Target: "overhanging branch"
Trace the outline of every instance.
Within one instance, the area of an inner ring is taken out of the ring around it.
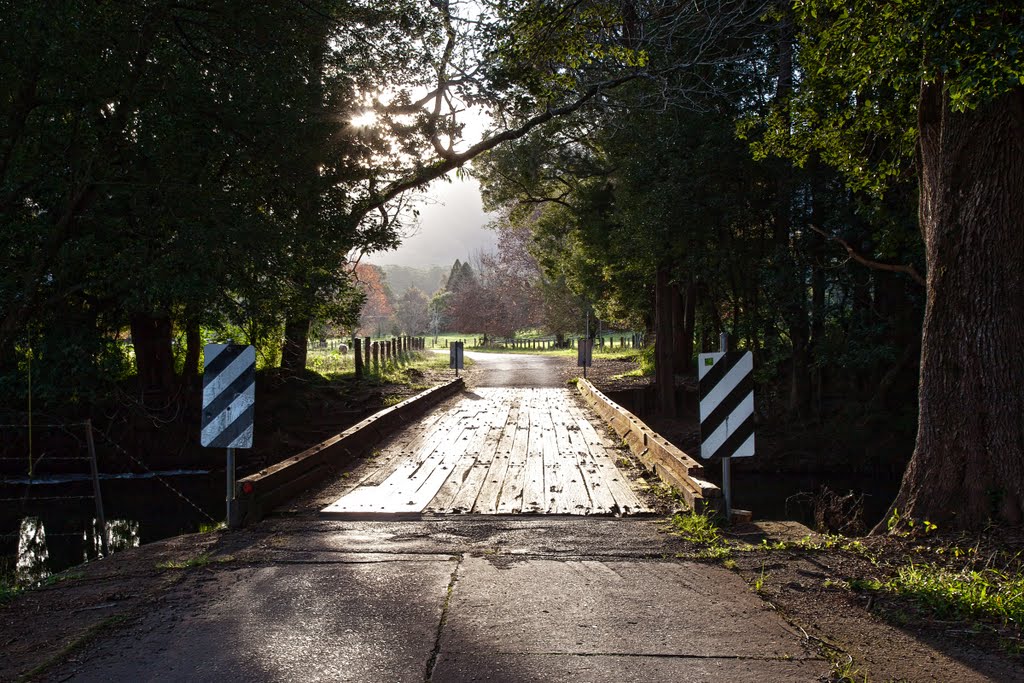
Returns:
[[[868,258],[859,253],[854,247],[840,237],[828,234],[816,226],[808,223],[808,227],[828,240],[837,242],[844,247],[850,258],[863,265],[872,269],[906,274],[923,288],[926,284],[925,280],[912,264],[889,264],[876,261]]]
[[[369,199],[363,207],[355,212],[357,218],[361,218],[378,207],[389,202],[404,192],[414,189],[440,177],[503,143],[519,139],[536,128],[553,119],[574,113],[603,92],[617,87],[637,78],[636,73],[593,85],[571,102],[560,107],[550,108],[530,118],[521,125],[480,141],[461,153],[454,153],[393,182],[380,193]]]

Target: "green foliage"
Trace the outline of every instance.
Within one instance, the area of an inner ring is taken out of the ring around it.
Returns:
[[[1023,84],[1024,11],[1017,2],[945,1],[902,0],[897,2],[818,0],[800,0],[794,4],[800,48],[799,57],[803,79],[792,98],[762,120],[768,133],[753,146],[757,155],[777,154],[795,159],[801,166],[815,155],[842,172],[851,187],[880,193],[912,172],[917,137],[916,106],[922,83],[942,83],[954,111],[975,107]],[[748,134],[753,124],[749,119],[741,129]]]
[[[330,378],[354,373],[354,359],[352,353],[342,355],[339,351],[314,349],[309,351],[307,358],[307,369]]]
[[[936,531],[938,526],[928,520],[916,520],[910,516],[901,515],[898,509],[894,508],[891,515],[886,521],[887,530],[891,533],[905,536],[912,535],[927,535]]]
[[[1019,626],[1024,623],[1024,578],[1021,574],[993,569],[965,569],[956,571],[932,564],[910,564],[899,568],[895,578],[866,587],[877,590],[883,590],[908,597],[931,611],[940,618],[992,620],[1005,625],[1013,624]]]
[[[378,127],[359,128],[348,123],[384,84],[410,91],[437,80],[432,55],[443,46],[444,18],[440,7],[408,2],[311,0],[298,6],[220,0],[208,8],[171,3],[33,4],[6,3],[0,37],[0,89],[9,94],[0,105],[0,125],[6,132],[0,154],[0,389],[19,405],[25,389],[16,369],[32,353],[40,372],[35,384],[40,398],[58,404],[87,402],[124,377],[132,360],[168,367],[173,333],[201,325],[256,344],[263,365],[275,365],[282,326],[287,318],[353,326],[364,298],[345,267],[349,253],[395,247],[406,210],[388,206],[379,189],[403,174],[419,178],[438,122],[400,120],[382,111]],[[137,345],[134,359],[119,342],[129,325],[168,320],[152,349]],[[185,353],[174,351],[180,368]]]
[[[15,573],[8,565],[6,558],[0,565],[0,606],[13,600],[17,597],[24,591],[24,587],[19,584],[15,579]]]
[[[712,547],[721,547],[726,545],[718,527],[711,515],[688,511],[690,512],[679,513],[673,516],[670,521],[671,528],[679,535],[691,542]]]

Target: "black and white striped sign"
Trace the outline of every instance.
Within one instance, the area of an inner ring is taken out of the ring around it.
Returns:
[[[699,354],[698,361],[699,394],[700,402],[701,458],[708,459],[714,457],[748,457],[754,455],[754,426],[753,371],[752,353],[748,352],[724,352]]]
[[[255,350],[253,346],[211,344],[205,346],[201,443],[204,447],[252,448],[255,386]]]

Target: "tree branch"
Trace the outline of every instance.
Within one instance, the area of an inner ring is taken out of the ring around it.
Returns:
[[[837,242],[844,247],[850,258],[863,265],[872,269],[906,274],[923,288],[926,284],[925,280],[912,264],[889,264],[875,261],[864,256],[855,250],[848,242],[837,236],[828,234],[816,226],[808,223],[808,227],[828,240]]]
[[[576,99],[560,107],[550,108],[528,119],[519,126],[482,140],[460,153],[454,153],[428,166],[423,167],[404,178],[399,179],[392,183],[379,194],[369,200],[361,209],[355,212],[356,216],[364,216],[379,206],[385,204],[404,192],[421,186],[439,177],[503,143],[521,138],[534,129],[555,118],[576,112],[601,93],[638,78],[637,74],[631,74],[609,81],[593,85]]]

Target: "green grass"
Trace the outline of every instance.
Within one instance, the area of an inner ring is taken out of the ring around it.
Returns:
[[[24,590],[24,588],[18,585],[12,580],[6,577],[0,578],[0,604],[4,604],[13,600],[21,594]]]
[[[709,515],[697,513],[692,511],[677,514],[672,517],[670,523],[675,533],[695,543],[710,545],[718,545],[724,543],[720,530]]]
[[[366,377],[371,381],[381,384],[390,384],[415,386],[422,383],[421,378],[417,376],[420,372],[427,370],[448,370],[449,358],[443,355],[429,352],[413,352],[407,356],[389,365],[381,367],[377,373],[368,371]],[[468,368],[473,363],[467,358],[465,364]]]
[[[47,586],[51,586],[80,579],[84,577],[84,573],[77,571],[67,571],[53,574],[43,580],[42,585]]]
[[[720,530],[711,514],[704,514],[690,511],[675,514],[670,520],[670,527],[674,533],[695,544],[705,546],[696,556],[701,559],[707,559],[720,560],[729,558],[732,553],[732,549],[728,543],[722,536]]]
[[[649,377],[654,375],[655,368],[654,349],[652,346],[638,350],[625,349],[631,351],[637,364],[636,368],[616,376],[612,379],[617,379],[633,377]]]
[[[908,597],[931,611],[940,618],[993,620],[1006,625],[1024,625],[1024,575],[991,569],[955,571],[932,564],[912,564],[898,568],[896,576],[884,582],[865,582],[854,588],[866,588],[886,591]]]
[[[346,355],[341,354],[336,351],[319,349],[312,349],[308,351],[306,368],[326,377],[354,373],[354,360],[352,352]]]
[[[212,563],[224,563],[233,561],[233,558],[229,556],[217,558],[213,558],[210,553],[203,553],[194,557],[183,560],[173,560],[157,563],[156,568],[161,569],[167,569],[180,570],[207,566]]]
[[[577,348],[566,348],[522,349],[504,348],[500,346],[483,348],[474,346],[475,342],[483,336],[479,333],[447,333],[438,335],[435,347],[433,336],[426,336],[427,351],[434,348],[445,349],[447,344],[453,341],[464,341],[466,345],[466,350],[488,353],[504,353],[537,354],[576,357]],[[621,349],[618,345],[619,334],[614,336],[614,345],[610,343],[612,337],[606,335],[606,346],[602,349],[595,344],[593,352],[595,358],[623,358],[631,359],[643,351],[627,347]],[[526,341],[543,336],[549,335],[535,334],[520,334],[517,339]],[[650,352],[653,362],[653,348]]]

